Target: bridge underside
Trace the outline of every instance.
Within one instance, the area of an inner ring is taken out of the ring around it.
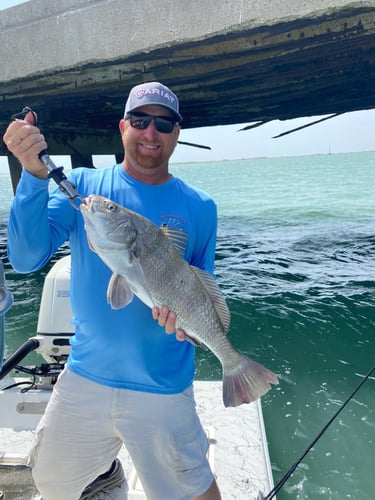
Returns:
[[[50,152],[54,154],[71,154],[75,152],[98,154],[121,153],[121,147],[116,126],[123,113],[124,100],[131,86],[141,81],[160,80],[172,87],[180,97],[184,128],[287,119],[375,108],[375,9],[364,2],[360,7],[356,6],[333,10],[317,17],[286,21],[251,29],[243,26],[236,31],[219,33],[197,40],[160,47],[151,51],[133,54],[121,59],[87,64],[77,67],[41,74],[0,84],[0,125],[3,130],[9,121],[9,116],[28,105],[38,111],[41,126],[49,143]]]

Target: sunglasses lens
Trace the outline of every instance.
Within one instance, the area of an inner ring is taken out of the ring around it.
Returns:
[[[173,131],[175,124],[175,120],[164,117],[157,116],[138,113],[129,113],[128,116],[130,119],[131,126],[136,129],[143,130],[147,128],[153,119],[156,128],[159,132],[164,133],[170,133]]]
[[[139,116],[131,114],[130,117],[130,122],[132,127],[138,129],[142,130],[147,128],[149,125],[152,119],[152,117],[146,115],[142,116]]]
[[[155,126],[158,131],[164,133],[171,133],[173,130],[175,123],[172,121],[165,118],[159,117],[155,117],[154,120]]]

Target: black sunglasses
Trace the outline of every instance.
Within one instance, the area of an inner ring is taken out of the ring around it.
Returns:
[[[126,114],[125,119],[129,119],[132,127],[140,130],[144,130],[148,127],[152,120],[154,121],[155,127],[159,132],[164,133],[172,133],[173,130],[176,124],[176,120],[172,118],[163,116],[151,115],[145,113],[137,112],[130,112]]]

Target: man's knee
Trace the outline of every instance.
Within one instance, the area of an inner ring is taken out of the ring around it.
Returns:
[[[203,494],[195,498],[197,499],[194,500],[221,500],[221,495],[215,479],[214,478],[208,490]]]

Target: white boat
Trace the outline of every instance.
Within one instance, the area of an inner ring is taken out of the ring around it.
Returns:
[[[65,256],[53,266],[45,279],[41,301],[36,335],[30,339],[4,361],[0,373],[0,500],[35,500],[40,498],[33,483],[30,469],[27,464],[27,457],[36,427],[48,401],[55,381],[63,367],[69,353],[69,339],[73,333],[69,293],[70,271],[70,256]],[[197,381],[194,383],[198,414],[207,433],[210,445],[208,455],[224,500],[254,500],[263,498],[274,487],[260,401],[234,408],[224,408],[221,395],[222,381]],[[98,492],[90,498],[97,500],[146,500],[143,489],[127,451],[123,446],[118,457],[122,464],[127,482],[106,491]],[[27,353],[34,350],[43,357],[41,364],[26,368],[29,374],[14,370],[15,366],[22,366],[22,362]],[[0,290],[6,291],[5,281],[0,278]],[[0,304],[0,315],[3,320],[6,307],[2,310]],[[9,294],[3,293],[0,297],[8,297],[7,307],[9,308]]]

